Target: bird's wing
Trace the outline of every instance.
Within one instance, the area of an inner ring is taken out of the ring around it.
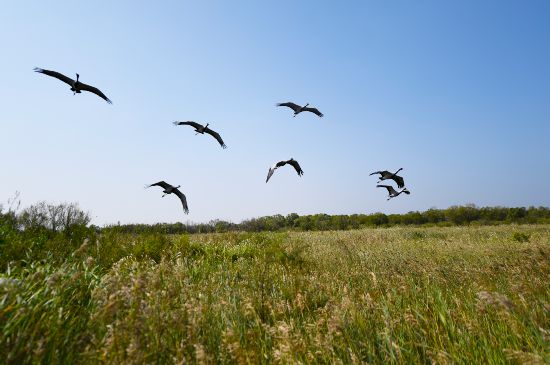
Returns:
[[[285,106],[290,108],[294,110],[294,112],[296,112],[301,109],[301,106],[298,105],[294,103],[290,102],[285,102],[287,103],[278,103],[277,106]]]
[[[274,172],[278,167],[279,166],[275,165],[271,167],[270,166],[266,180],[266,184],[267,183],[273,174]]]
[[[301,110],[311,112],[313,113],[320,117],[322,117],[325,115],[319,111],[319,110],[315,108],[306,107]]]
[[[146,187],[158,186],[163,187],[161,188],[166,189],[172,187],[172,186],[164,181],[159,181],[159,182],[152,184],[151,184]]]
[[[377,174],[382,174],[382,171],[378,171],[374,172],[370,174],[369,175],[369,176]]]
[[[194,127],[195,129],[199,129],[203,127],[202,125],[196,122],[191,121],[187,121],[183,122],[176,121],[175,120],[174,125],[188,125]]]
[[[56,78],[66,83],[72,87],[75,81],[72,79],[58,72],[39,68],[34,68],[34,71],[40,73]]]
[[[404,186],[404,180],[401,176],[395,175],[391,178],[397,183],[398,188],[403,188]]]
[[[377,187],[382,187],[387,189],[388,191],[388,193],[393,194],[391,193],[396,193],[396,192],[392,186],[386,185],[377,185]]]
[[[81,83],[80,83],[78,87],[82,90],[94,93],[95,94],[105,100],[107,103],[112,104],[112,102],[105,94],[95,87],[92,86],[87,84]]]
[[[209,134],[215,138],[218,141],[222,148],[227,148],[220,135],[216,132],[207,127],[206,129],[205,127],[205,132]]]
[[[178,196],[182,203],[183,207],[184,213],[188,215],[189,211],[186,198],[184,194],[178,189],[177,188],[172,192]]]
[[[292,159],[285,162],[293,166],[296,171],[297,172],[299,176],[303,175],[303,171],[300,166],[298,162],[295,160]]]

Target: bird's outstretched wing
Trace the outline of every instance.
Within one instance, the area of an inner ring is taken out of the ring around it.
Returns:
[[[194,127],[195,129],[199,129],[203,127],[202,125],[196,122],[191,121],[179,122],[181,121],[176,121],[172,123],[177,126],[178,125],[188,125]]]
[[[290,102],[287,102],[283,103],[278,103],[277,106],[285,106],[290,108],[295,112],[296,112],[301,109],[301,106],[298,105],[294,103]]]
[[[394,175],[390,178],[393,179],[397,184],[398,188],[403,188],[404,186],[404,180],[401,176],[395,175]]]
[[[79,84],[78,88],[81,90],[87,91],[95,94],[105,100],[107,103],[112,104],[112,101],[102,92],[97,88],[87,84],[83,83],[79,83]]]
[[[293,166],[299,176],[301,176],[303,175],[303,171],[300,166],[298,162],[296,160],[292,159],[289,160],[285,162]]]
[[[172,187],[172,186],[164,181],[160,181],[154,184],[146,185],[146,189],[147,188],[154,186],[159,186],[165,189]]]
[[[389,194],[393,194],[397,193],[393,187],[388,185],[377,185],[377,187],[382,187],[387,189]]]
[[[266,180],[266,184],[268,181],[271,177],[275,171],[277,169],[287,164],[287,161],[280,161],[278,162],[269,168],[267,179]]]
[[[369,176],[377,174],[383,174],[383,171],[378,171],[374,172],[370,174],[369,175]]]
[[[58,72],[39,68],[35,67],[37,68],[34,68],[34,71],[40,73],[56,78],[66,83],[72,87],[75,81],[75,80],[72,79]]]
[[[184,194],[178,189],[177,188],[172,192],[178,196],[182,203],[183,207],[184,213],[188,215],[189,211],[186,198]]]
[[[204,132],[209,134],[215,138],[218,141],[222,148],[227,148],[220,135],[216,132],[207,127],[206,127],[204,131]]]
[[[313,113],[320,117],[322,117],[325,115],[319,111],[319,110],[315,108],[306,107],[301,110],[311,112]]]
[[[269,169],[268,174],[266,179],[266,183],[267,183],[273,174],[276,169],[278,168],[277,164],[272,166]]]

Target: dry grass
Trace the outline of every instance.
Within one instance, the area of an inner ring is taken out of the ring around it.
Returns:
[[[398,228],[308,233],[224,234],[166,237],[173,245],[157,245],[161,251],[129,255],[108,266],[101,266],[99,262],[108,262],[109,242],[86,243],[60,266],[36,263],[13,271],[0,280],[0,319],[2,334],[0,345],[6,363],[35,362],[122,363],[436,363],[550,363],[550,226],[534,226],[463,227],[451,228]],[[115,242],[131,245],[135,237],[120,235]]]

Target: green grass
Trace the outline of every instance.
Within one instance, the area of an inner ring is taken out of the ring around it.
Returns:
[[[0,363],[179,363],[183,361],[205,363],[401,363],[495,363],[550,363],[550,225],[523,226],[371,229],[351,231],[268,233],[263,234],[233,233],[184,236],[108,234],[87,242],[65,257],[46,257],[42,260],[13,262],[0,277]]]

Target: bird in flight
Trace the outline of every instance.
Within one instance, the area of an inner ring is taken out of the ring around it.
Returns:
[[[266,183],[267,183],[273,174],[275,170],[284,165],[288,164],[292,165],[300,177],[301,176],[303,175],[303,171],[297,161],[292,158],[290,160],[284,161],[280,161],[275,164],[269,168],[268,174],[267,176]]]
[[[179,190],[180,186],[175,187],[169,184],[164,181],[160,181],[154,184],[146,185],[146,189],[147,188],[154,186],[159,186],[163,188],[164,190],[163,189],[164,194],[161,196],[163,197],[168,194],[172,194],[173,193],[179,197],[183,206],[184,213],[188,215],[189,211],[186,198],[184,194]]]
[[[398,192],[392,186],[386,185],[377,185],[377,187],[382,187],[387,189],[389,194],[389,196],[387,200],[389,200],[392,198],[396,197],[402,193],[404,193],[408,195],[410,194],[410,191],[407,190],[407,188],[405,188]]]
[[[70,86],[72,92],[73,90],[73,95],[82,91],[87,91],[95,94],[105,100],[107,103],[112,104],[112,102],[105,94],[95,87],[85,84],[79,81],[79,73],[76,74],[76,81],[58,72],[39,68],[34,68],[34,71],[40,73],[56,78],[64,82]]]
[[[195,129],[196,134],[202,134],[206,133],[209,134],[215,138],[221,146],[223,149],[227,148],[220,135],[216,132],[208,128],[208,123],[204,126],[198,123],[191,121],[182,122],[176,121],[172,123],[177,126],[178,125],[188,125],[194,127]]]
[[[377,174],[381,174],[380,179],[378,182],[379,183],[384,180],[390,179],[394,180],[397,184],[398,188],[403,188],[404,186],[404,179],[396,174],[400,171],[404,169],[403,168],[399,168],[395,173],[392,173],[388,171],[379,171],[369,174],[369,176]]]
[[[315,114],[320,117],[321,117],[325,116],[318,109],[314,108],[308,107],[309,103],[308,103],[304,106],[300,106],[294,103],[290,102],[285,102],[287,103],[278,103],[277,106],[285,106],[291,108],[294,112],[294,117],[298,114],[304,111],[311,112]]]

